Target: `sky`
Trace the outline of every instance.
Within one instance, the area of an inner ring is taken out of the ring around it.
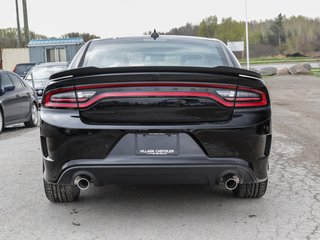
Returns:
[[[155,29],[162,32],[168,31],[172,28],[184,25],[188,22],[198,24],[202,19],[211,15],[217,15],[220,21],[222,18],[231,17],[237,20],[245,20],[245,0],[136,0],[56,0],[52,1],[46,0],[27,0],[29,19],[29,28],[39,34],[45,35],[49,37],[57,37],[69,32],[88,32],[103,37],[142,35],[144,32]],[[295,15],[301,15],[314,18],[320,17],[320,0],[306,0],[302,1],[294,0],[247,0],[249,20],[260,20],[271,19],[275,17],[280,13],[284,14],[288,17]],[[0,0],[0,28],[16,27],[15,0]],[[20,6],[20,21],[22,27],[23,25],[22,8],[22,1],[19,0]]]

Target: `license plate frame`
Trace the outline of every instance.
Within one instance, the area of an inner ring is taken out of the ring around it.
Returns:
[[[179,149],[180,145],[179,134],[175,133],[171,134],[165,133],[142,133],[140,134],[136,134],[135,137],[136,149],[135,153],[136,155],[145,156],[166,156],[179,155]]]

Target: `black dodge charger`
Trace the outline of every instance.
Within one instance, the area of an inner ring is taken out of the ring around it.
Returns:
[[[43,157],[44,187],[47,198],[54,202],[66,202],[78,200],[81,190],[87,189],[90,185],[99,186],[110,184],[195,184],[220,185],[242,198],[260,198],[266,193],[268,178],[268,160],[271,144],[271,111],[269,95],[260,74],[242,69],[232,52],[221,41],[203,38],[152,35],[140,37],[103,39],[90,41],[82,47],[71,63],[69,70],[52,75],[51,80],[44,92],[41,115],[41,141]]]

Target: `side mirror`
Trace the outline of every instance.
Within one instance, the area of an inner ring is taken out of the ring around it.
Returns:
[[[15,90],[15,86],[11,85],[12,86],[4,86],[3,89],[3,93],[8,92]]]

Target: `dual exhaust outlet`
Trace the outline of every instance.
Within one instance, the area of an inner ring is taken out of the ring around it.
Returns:
[[[238,176],[236,175],[228,174],[223,177],[222,182],[223,185],[226,189],[231,191],[236,189],[238,186],[240,182],[240,180]]]
[[[222,182],[223,185],[226,189],[231,191],[236,189],[238,187],[240,180],[238,176],[236,175],[228,174],[223,177]],[[77,176],[74,181],[74,184],[81,190],[87,190],[90,186],[90,181],[88,177],[84,176]]]
[[[88,177],[84,176],[77,176],[74,181],[74,184],[81,190],[85,190],[89,189],[90,185],[90,181]]]

